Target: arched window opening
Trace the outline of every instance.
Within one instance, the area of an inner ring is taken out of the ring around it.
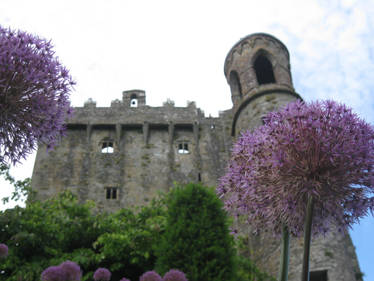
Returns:
[[[189,149],[188,142],[186,141],[180,141],[182,142],[178,143],[178,153],[181,154],[189,154]]]
[[[138,107],[138,100],[136,95],[134,93],[132,96],[131,94],[130,101],[130,107]]]
[[[254,64],[254,68],[256,73],[257,79],[259,85],[271,83],[276,83],[273,70],[272,65],[268,59],[263,55],[259,55],[256,59]]]
[[[230,76],[230,87],[232,95],[233,96],[241,98],[242,96],[242,91],[239,77],[236,71],[231,71]]]
[[[114,151],[114,147],[113,142],[114,141],[108,140],[102,142],[101,151],[103,153],[113,153]]]

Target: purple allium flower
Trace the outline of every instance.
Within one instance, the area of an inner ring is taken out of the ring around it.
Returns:
[[[287,105],[278,112],[269,113],[264,120],[264,125],[251,132],[246,132],[241,135],[234,147],[226,175],[221,178],[217,192],[225,201],[225,207],[237,215],[245,215],[254,230],[270,229],[279,234],[284,223],[294,235],[300,235],[303,230],[308,196],[313,198],[314,205],[313,222],[313,234],[324,233],[336,225],[341,231],[356,222],[374,208],[374,183],[374,127],[360,118],[344,105],[331,101],[307,103],[297,101]]]
[[[130,281],[130,280],[126,278],[122,278],[122,279],[119,280],[121,281]]]
[[[141,277],[140,275],[139,281],[162,281],[162,278],[161,277],[157,272],[153,271],[147,271],[149,272],[145,272]]]
[[[108,269],[104,268],[98,268],[95,272],[93,277],[95,281],[109,281],[111,277],[111,273]]]
[[[0,258],[6,258],[8,255],[8,248],[6,244],[0,243]]]
[[[15,163],[35,149],[37,142],[46,144],[48,147],[53,146],[64,131],[64,121],[71,111],[69,99],[70,92],[74,83],[66,68],[61,65],[54,53],[51,42],[25,32],[8,29],[0,26],[0,165],[10,162]]]
[[[74,262],[70,261],[64,261],[60,266],[64,272],[65,278],[68,281],[80,281],[82,277],[82,273],[80,268],[79,265]]]
[[[65,275],[63,269],[59,266],[50,266],[42,272],[41,276],[41,280],[44,281],[65,281]]]
[[[175,269],[171,269],[170,271],[165,274],[162,280],[165,281],[188,281],[188,280],[183,272],[180,271]]]

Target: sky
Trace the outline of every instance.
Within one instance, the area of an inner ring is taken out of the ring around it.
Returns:
[[[62,1],[40,0],[0,0],[0,25],[21,29],[51,40],[57,55],[62,63],[68,67],[77,84],[71,98],[72,106],[80,106],[91,97],[100,106],[109,106],[112,100],[121,99],[123,90],[140,89],[147,91],[147,105],[160,106],[168,99],[174,100],[176,106],[186,106],[187,101],[194,101],[207,115],[218,116],[219,111],[231,108],[230,90],[223,74],[223,64],[228,51],[237,41],[249,34],[259,32],[272,34],[284,43],[290,52],[291,68],[295,90],[307,101],[322,99],[333,99],[347,104],[361,117],[374,125],[374,16],[374,0],[328,0],[281,0],[242,1],[236,0],[191,0],[187,1],[167,0],[108,0],[104,1],[90,0],[68,0]],[[370,266],[374,257],[374,244],[370,239],[374,232],[374,218],[370,214],[352,229],[351,236],[356,247],[361,269],[365,274],[364,281],[374,281],[374,269]],[[11,171],[18,179],[31,176],[35,153]],[[9,194],[13,190],[1,180],[0,198]],[[0,210],[13,206],[0,204]]]

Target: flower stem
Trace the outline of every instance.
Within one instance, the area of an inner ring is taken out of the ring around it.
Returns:
[[[309,266],[310,254],[311,234],[312,226],[313,206],[313,199],[309,194],[308,199],[305,222],[304,231],[304,253],[303,260],[302,277],[301,281],[309,281]]]
[[[288,275],[289,255],[289,239],[290,237],[288,227],[284,224],[283,223],[282,230],[282,240],[280,266],[278,281],[287,281],[288,279]]]

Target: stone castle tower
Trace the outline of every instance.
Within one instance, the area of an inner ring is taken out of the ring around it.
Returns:
[[[32,180],[32,184],[40,199],[45,199],[67,188],[76,193],[81,201],[89,199],[95,201],[99,209],[111,211],[124,207],[144,204],[157,194],[158,190],[167,191],[175,181],[182,183],[193,182],[201,182],[205,185],[216,186],[219,178],[224,172],[233,141],[241,131],[253,128],[262,124],[262,118],[267,112],[272,111],[289,102],[301,98],[295,91],[292,84],[288,51],[284,44],[271,35],[260,33],[247,36],[234,45],[226,57],[224,72],[230,88],[233,105],[231,109],[220,112],[219,118],[205,117],[203,112],[192,101],[185,107],[175,107],[172,101],[165,102],[162,107],[151,107],[147,105],[145,92],[141,90],[124,91],[122,101],[116,100],[107,108],[96,107],[96,102],[87,101],[83,107],[75,108],[75,114],[67,123],[67,134],[56,148],[48,153],[43,146],[38,149]],[[311,281],[349,281],[362,280],[354,248],[349,234],[335,234],[313,241],[311,259]],[[264,270],[273,275],[277,273],[280,248],[279,242],[266,233],[254,236],[250,233],[250,229],[246,229],[252,259]],[[289,281],[300,279],[302,254],[302,241],[293,239],[291,245]]]

